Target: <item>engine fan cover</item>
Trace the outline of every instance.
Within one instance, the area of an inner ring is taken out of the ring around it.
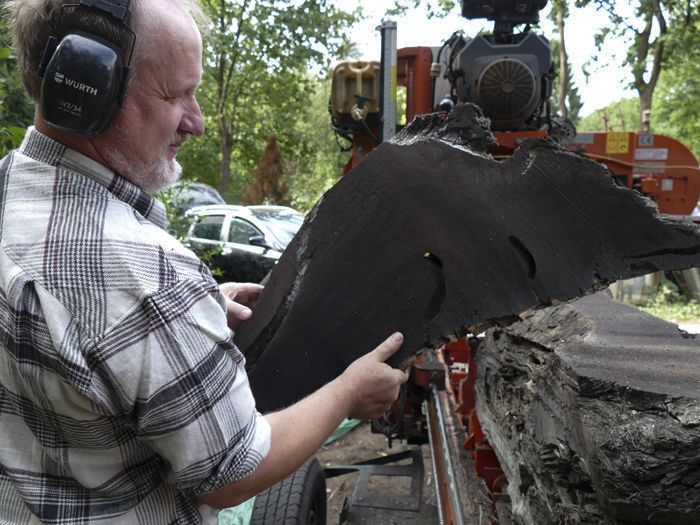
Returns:
[[[496,120],[528,116],[533,108],[533,101],[536,95],[536,81],[532,71],[524,62],[509,58],[503,58],[488,65],[483,71],[478,80],[476,91],[478,103],[487,115]]]

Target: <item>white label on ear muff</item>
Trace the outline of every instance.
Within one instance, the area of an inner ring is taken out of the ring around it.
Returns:
[[[94,96],[98,94],[98,89],[88,85],[77,81],[65,76],[63,73],[56,72],[54,76],[54,81],[58,84],[63,84],[74,89],[88,94]]]
[[[82,116],[83,112],[82,110],[82,106],[78,105],[62,100],[58,104],[58,109],[62,111],[78,117]]]

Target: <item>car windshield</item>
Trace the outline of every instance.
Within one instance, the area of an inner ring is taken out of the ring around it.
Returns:
[[[264,210],[256,209],[252,212],[259,220],[266,224],[273,234],[281,244],[282,246],[286,247],[292,239],[303,223],[303,215],[293,210],[280,210],[272,209]]]

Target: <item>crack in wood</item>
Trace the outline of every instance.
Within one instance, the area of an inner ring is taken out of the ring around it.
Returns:
[[[442,269],[443,265],[442,261],[433,252],[425,252],[424,259],[430,263],[430,273],[435,285],[434,293],[430,298],[424,312],[424,317],[427,322],[431,321],[437,317],[444,301],[446,292],[445,287],[445,281]]]

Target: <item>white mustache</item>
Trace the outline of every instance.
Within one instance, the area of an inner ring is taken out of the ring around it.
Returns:
[[[183,145],[189,136],[185,135],[187,134],[177,133],[170,137],[168,144],[173,144],[178,146],[178,147]]]

